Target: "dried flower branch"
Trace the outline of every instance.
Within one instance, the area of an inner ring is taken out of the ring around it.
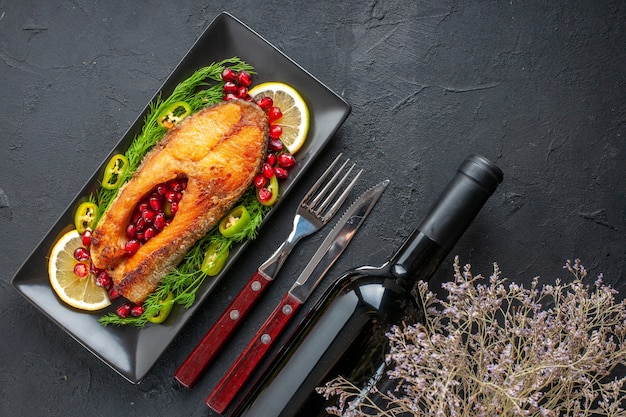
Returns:
[[[614,416],[626,416],[626,376],[615,376],[617,370],[626,364],[626,301],[616,302],[616,291],[602,282],[602,276],[591,286],[583,284],[588,273],[579,261],[567,261],[565,267],[574,277],[568,284],[557,279],[554,284],[540,287],[536,277],[528,288],[504,280],[496,263],[487,286],[482,275],[473,275],[470,266],[461,267],[457,258],[454,265],[454,281],[443,285],[448,292],[447,301],[438,300],[423,282],[419,284],[419,294],[427,311],[426,323],[392,328],[388,334],[390,348],[387,358],[390,369],[387,374],[396,384],[396,391],[378,392],[375,387],[365,396],[361,387],[356,387],[342,376],[317,389],[327,397],[338,396],[338,405],[327,410],[334,415],[419,416]],[[386,407],[381,408],[381,397]]]

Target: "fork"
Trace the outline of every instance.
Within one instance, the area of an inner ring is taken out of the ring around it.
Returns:
[[[294,246],[303,238],[321,229],[336,213],[343,204],[363,170],[359,171],[342,191],[342,187],[349,177],[355,165],[353,163],[344,175],[342,173],[350,160],[348,158],[328,181],[327,178],[338,163],[342,155],[340,153],[305,195],[297,208],[291,232],[286,239],[270,257],[260,266],[247,283],[177,370],[173,377],[187,388],[191,388],[208,367],[219,351],[234,332],[242,320],[261,296],[270,283],[275,279]]]

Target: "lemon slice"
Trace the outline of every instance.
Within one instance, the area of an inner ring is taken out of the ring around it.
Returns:
[[[258,85],[249,90],[249,95],[256,100],[266,96],[272,98],[274,106],[278,107],[281,111],[283,116],[275,122],[282,127],[282,133],[281,140],[290,153],[295,154],[302,146],[306,140],[309,127],[309,110],[304,100],[298,92],[292,87],[284,83],[278,82],[267,82]]]
[[[62,301],[73,307],[78,309],[91,311],[103,309],[111,304],[106,290],[96,285],[95,277],[90,273],[84,277],[77,276],[74,272],[74,267],[78,262],[74,257],[74,252],[77,248],[82,246],[82,240],[80,235],[77,230],[72,230],[61,237],[55,244],[51,252],[48,265],[48,270],[50,282],[53,289]]]

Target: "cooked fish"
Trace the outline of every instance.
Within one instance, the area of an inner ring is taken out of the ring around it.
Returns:
[[[162,277],[177,266],[191,247],[213,227],[232,207],[250,185],[264,159],[268,137],[268,123],[265,113],[255,104],[240,100],[232,100],[208,107],[187,118],[167,133],[163,138],[145,157],[131,179],[120,189],[116,198],[105,213],[92,234],[91,253],[93,264],[100,268],[107,269],[120,293],[126,298],[140,304],[158,285]],[[145,243],[132,255],[125,254],[124,247],[127,240],[125,231],[137,203],[149,193],[156,185],[172,179],[187,177],[187,186],[175,217],[163,231]]]

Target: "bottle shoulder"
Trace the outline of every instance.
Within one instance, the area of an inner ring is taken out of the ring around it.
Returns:
[[[378,316],[384,314],[405,312],[407,308],[412,311],[416,304],[409,291],[397,283],[394,276],[390,272],[390,264],[385,264],[377,267],[369,266],[360,267],[347,272],[341,276],[320,300],[313,310],[320,311],[336,308],[341,308],[344,314],[354,314],[358,311],[362,314]]]

